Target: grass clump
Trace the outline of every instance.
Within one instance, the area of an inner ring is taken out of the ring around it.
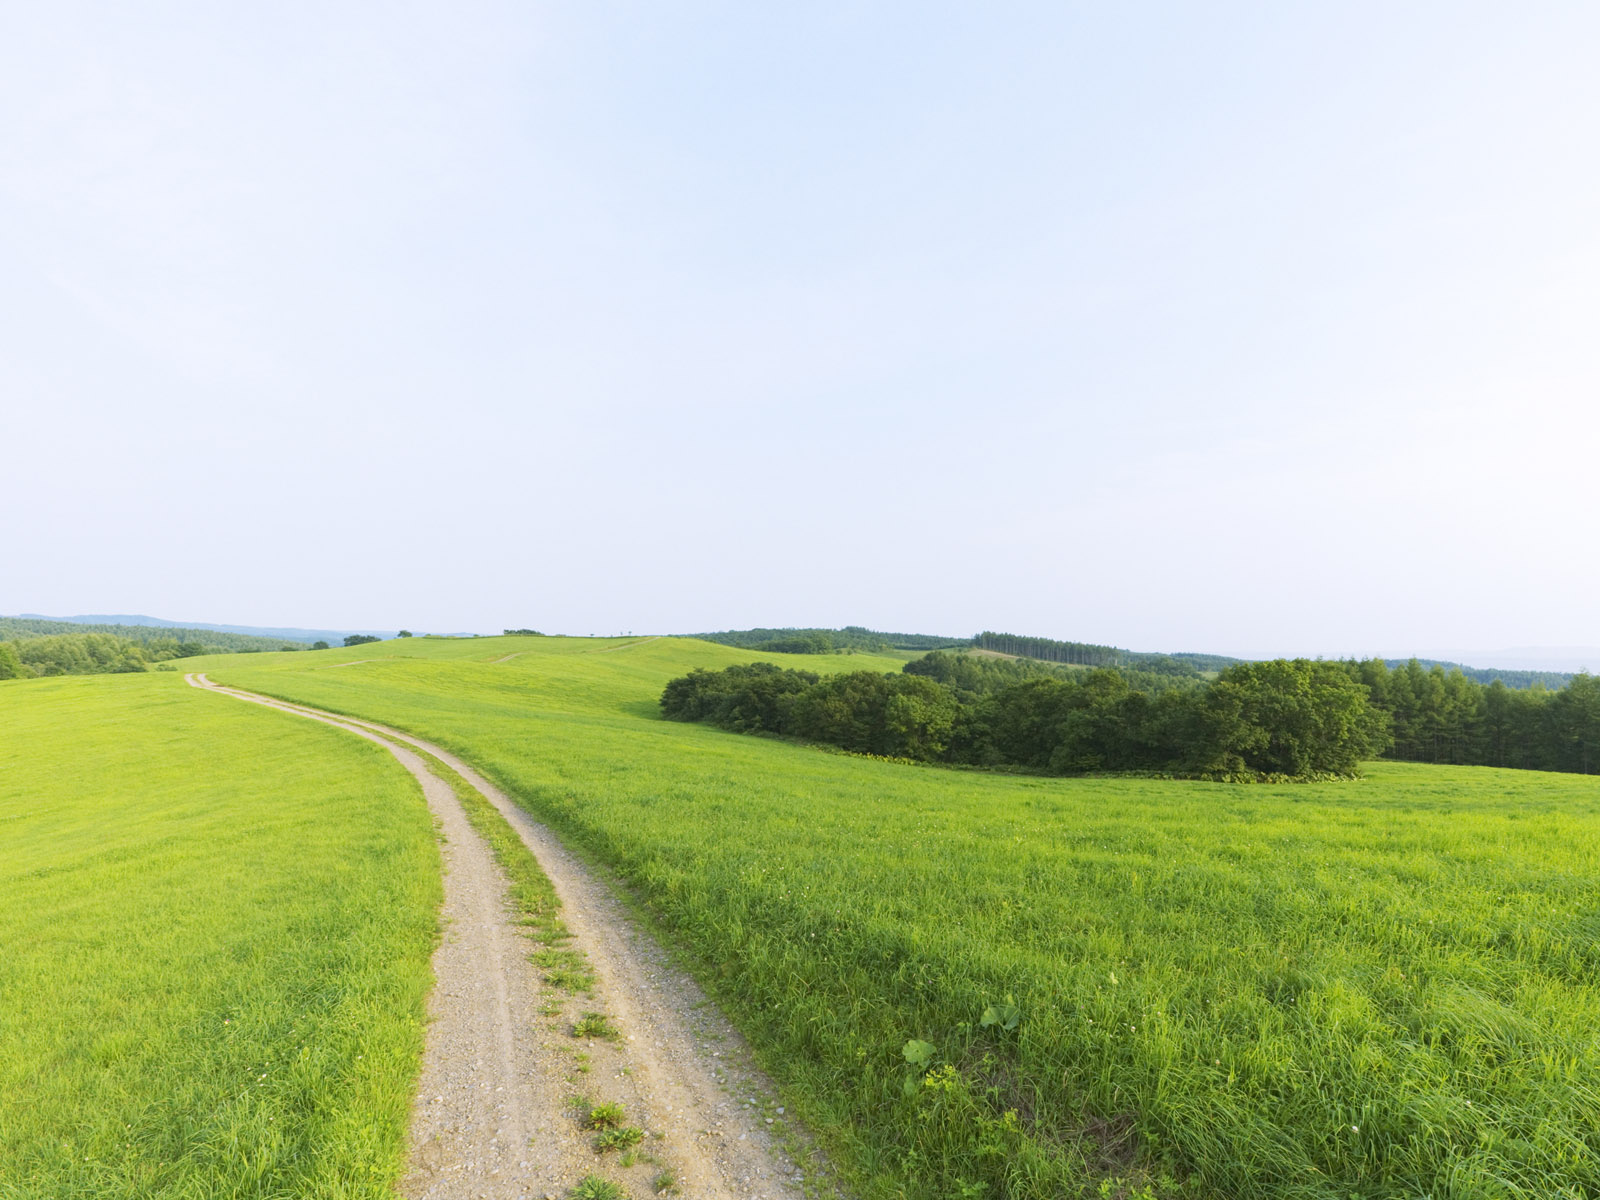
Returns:
[[[571,1200],[626,1200],[626,1195],[621,1188],[614,1183],[590,1173],[576,1185],[571,1193]]]
[[[641,1143],[643,1139],[643,1131],[636,1127],[624,1126],[602,1130],[595,1139],[595,1148],[602,1153],[613,1150],[620,1150],[630,1148]]]
[[[595,1012],[586,1012],[572,1025],[571,1036],[575,1038],[596,1039],[614,1039],[619,1036],[618,1031],[606,1015]]]
[[[625,1108],[620,1102],[608,1101],[589,1108],[585,1123],[590,1129],[599,1130],[611,1129],[620,1126],[625,1117]]]

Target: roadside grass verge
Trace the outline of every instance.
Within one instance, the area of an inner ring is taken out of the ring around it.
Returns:
[[[556,638],[492,668],[476,660],[508,652],[486,640],[391,651],[385,661],[338,671],[307,671],[309,655],[211,660],[213,678],[402,727],[460,753],[570,842],[617,873],[686,952],[833,1157],[867,1200],[1171,1196],[1285,1200],[1399,1200],[1404,1197],[1576,1200],[1600,1194],[1600,784],[1589,777],[1378,763],[1365,780],[1322,786],[1223,785],[1136,779],[1057,780],[929,771],[652,719],[661,685],[686,669],[760,657],[665,638],[607,654]]]
[[[384,751],[322,726],[191,689],[172,674],[34,679],[0,684],[0,1167],[0,1197],[387,1197],[403,1168],[407,1119],[418,1067],[441,887],[432,822],[415,783]]]

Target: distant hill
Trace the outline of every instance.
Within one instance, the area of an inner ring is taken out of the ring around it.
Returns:
[[[131,636],[126,630],[141,628],[165,630],[164,636],[174,636],[177,631],[205,631],[218,634],[240,635],[283,642],[312,643],[319,640],[338,645],[349,634],[361,634],[386,639],[394,637],[397,631],[363,629],[325,630],[288,627],[260,627],[199,622],[181,622],[135,614],[87,615],[49,617],[38,614],[22,614],[16,618],[0,618],[4,620],[40,621],[71,626],[95,626],[97,632],[111,632],[131,640],[146,640]],[[50,632],[72,632],[71,628]]]

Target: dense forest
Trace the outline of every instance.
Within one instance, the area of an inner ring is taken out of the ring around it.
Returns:
[[[1169,686],[1157,693],[1138,690],[1117,670],[1097,669],[1066,674],[1038,674],[1007,664],[974,669],[959,656],[947,656],[934,673],[953,672],[954,686],[921,671],[847,673],[826,677],[765,663],[694,672],[669,682],[661,698],[662,713],[670,719],[710,722],[734,731],[778,733],[835,745],[851,751],[931,762],[1022,769],[1062,775],[1109,771],[1142,771],[1210,779],[1316,778],[1348,775],[1387,746],[1387,719],[1369,703],[1367,689],[1340,664],[1302,660],[1236,664],[1207,686]]]
[[[185,644],[203,646],[205,653],[225,653],[305,649],[303,643],[259,636],[179,627],[114,624],[92,624],[58,621],[40,618],[0,617],[0,640],[18,641],[22,639],[52,635],[103,634],[141,645]]]
[[[931,635],[882,632],[855,626],[839,629],[803,628],[760,628],[688,635],[703,640],[744,649],[755,649],[775,653],[836,653],[841,652],[874,653],[893,649],[922,650],[971,645],[971,639]]]
[[[1411,761],[1515,767],[1589,773],[1600,771],[1600,679],[1586,674],[1573,675],[1562,689],[1549,689],[1538,684],[1526,689],[1513,688],[1499,678],[1484,686],[1459,670],[1446,671],[1441,664],[1428,668],[1414,659],[1393,670],[1383,659],[1340,664],[1352,678],[1366,686],[1372,704],[1390,717],[1393,741],[1392,757]]]
[[[1166,675],[1204,677],[1240,663],[1239,659],[1216,655],[1191,653],[1170,654],[1131,651],[1116,647],[986,631],[975,636],[970,644],[975,648],[996,653],[1067,665],[1127,669]]]
[[[1422,668],[1430,671],[1436,667],[1446,672],[1459,671],[1470,680],[1487,685],[1499,681],[1511,688],[1524,689],[1538,686],[1553,690],[1565,687],[1574,677],[1574,673],[1522,669],[1476,668],[1453,662],[1427,659],[1385,659],[1385,665],[1392,670],[1406,667],[1410,661],[1417,661]]]
[[[207,648],[194,643],[180,643],[169,639],[141,644],[104,633],[79,633],[31,637],[0,643],[0,679],[63,675],[139,672],[158,662],[207,653]]]
[[[115,626],[141,635],[135,639],[97,630],[94,626],[18,618],[0,618],[0,635],[10,640],[0,641],[0,679],[66,675],[139,672],[166,661],[211,653],[271,650],[306,650],[306,646],[251,636],[169,627]]]

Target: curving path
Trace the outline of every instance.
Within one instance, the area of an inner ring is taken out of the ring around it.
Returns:
[[[188,684],[335,726],[382,745],[417,778],[443,835],[445,934],[433,960],[436,980],[419,1087],[412,1114],[410,1167],[400,1193],[412,1198],[563,1197],[590,1172],[618,1180],[632,1197],[669,1185],[681,1196],[717,1200],[798,1200],[805,1195],[801,1173],[778,1143],[780,1137],[801,1141],[740,1037],[701,992],[627,916],[615,898],[552,835],[466,763],[434,745],[387,727],[215,684],[203,674],[188,674]],[[494,804],[537,858],[561,898],[563,920],[597,976],[593,995],[574,997],[543,983],[508,907],[506,879],[449,787],[435,777],[414,749],[436,756]],[[625,1104],[628,1122],[647,1132],[631,1167],[621,1167],[619,1154],[598,1154],[570,1099],[579,1094],[592,1103],[611,1099]],[[621,1031],[620,1039],[583,1041],[568,1036],[574,1019],[588,1011],[604,1012]]]

